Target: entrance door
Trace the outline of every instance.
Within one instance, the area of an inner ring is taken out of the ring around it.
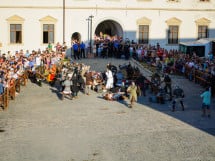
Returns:
[[[123,30],[120,24],[117,22],[113,20],[106,20],[102,22],[96,27],[95,33],[98,37],[99,36],[101,32],[104,35],[114,36],[116,35],[122,37],[123,37]]]

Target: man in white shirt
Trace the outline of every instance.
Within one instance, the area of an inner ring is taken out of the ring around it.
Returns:
[[[107,80],[106,85],[106,89],[110,89],[113,88],[113,83],[114,79],[113,81],[113,76],[112,72],[108,67],[107,70],[105,74],[106,74]]]
[[[38,54],[35,59],[35,63],[37,67],[41,65],[41,58],[40,54]]]

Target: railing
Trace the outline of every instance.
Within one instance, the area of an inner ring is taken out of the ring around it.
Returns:
[[[204,87],[208,87],[211,86],[211,83],[209,79],[211,74],[209,72],[205,71],[203,71],[189,67],[190,66],[185,66],[185,77],[192,81],[194,81],[194,82],[199,84]]]

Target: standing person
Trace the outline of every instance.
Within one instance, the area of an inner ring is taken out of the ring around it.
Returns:
[[[127,39],[124,45],[124,51],[125,59],[128,60],[129,58],[129,51],[130,45],[130,41]]]
[[[146,96],[146,81],[147,81],[145,77],[141,74],[136,80],[137,87],[138,86],[139,86],[141,90],[140,97],[141,95]]]
[[[75,61],[77,59],[79,59],[79,53],[78,49],[79,47],[77,42],[75,42],[72,46],[74,57]]]
[[[105,74],[107,79],[106,86],[107,91],[108,90],[112,88],[113,88],[113,83],[114,83],[112,71],[107,67],[106,73]]]
[[[71,90],[72,82],[69,77],[67,74],[66,79],[62,84],[63,88],[62,95],[62,101],[64,99],[65,95],[69,95],[70,99],[72,99],[72,94]]]
[[[165,89],[165,92],[170,94],[170,102],[172,99],[172,86],[171,88],[172,84],[171,86],[172,82],[170,77],[167,72],[166,74],[165,72],[164,80],[163,80],[165,84],[164,91]]]
[[[85,76],[86,80],[85,91],[86,95],[90,95],[90,91],[92,84],[93,86],[93,81],[92,72],[87,71],[84,76]]]
[[[74,98],[78,98],[78,95],[80,88],[78,80],[78,69],[76,68],[75,67],[74,72],[71,79],[72,80],[72,84],[71,88],[73,95]]]
[[[173,91],[174,99],[172,103],[172,112],[176,111],[175,110],[175,107],[177,102],[180,102],[182,109],[183,112],[184,110],[184,104],[183,103],[184,93],[183,89],[182,89],[177,86],[176,86],[174,90]]]
[[[62,49],[62,59],[64,59],[66,55],[67,47],[66,42],[63,42]]]
[[[129,108],[132,108],[135,101],[136,103],[137,99],[137,86],[136,86],[134,81],[133,80],[131,84],[127,89],[127,93],[129,93],[129,97],[130,103]]]
[[[67,48],[66,42],[63,42],[62,48],[62,52],[66,52]]]
[[[57,54],[59,52],[61,52],[62,48],[61,44],[58,42],[57,43],[55,47],[56,49]]]
[[[48,51],[51,52],[52,50],[52,43],[50,41],[48,44]]]
[[[210,88],[206,88],[206,90],[199,96],[203,99],[202,102],[202,113],[203,111],[202,115],[203,117],[206,116],[206,108],[207,110],[208,117],[210,117],[210,111],[211,97],[211,93],[209,89]]]
[[[82,41],[80,45],[80,56],[81,58],[85,58],[85,43]]]

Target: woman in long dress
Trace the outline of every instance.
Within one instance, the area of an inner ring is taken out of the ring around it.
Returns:
[[[106,89],[109,90],[109,89],[113,88],[113,83],[114,83],[112,71],[108,68],[107,69],[107,70],[105,74],[106,74],[107,81],[106,84]]]

